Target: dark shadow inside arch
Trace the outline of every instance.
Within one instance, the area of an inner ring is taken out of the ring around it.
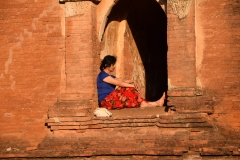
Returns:
[[[164,91],[167,91],[167,82],[168,78],[167,71],[167,19],[166,15],[160,5],[154,0],[121,0],[113,7],[108,19],[107,26],[110,21],[120,21],[126,19],[128,23],[132,33],[138,49],[145,69],[146,81],[146,99],[150,101],[158,100],[162,95]]]

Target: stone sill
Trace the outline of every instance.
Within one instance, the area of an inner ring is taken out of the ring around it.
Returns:
[[[71,2],[75,2],[88,1],[92,1],[94,3],[100,3],[102,1],[100,0],[59,0],[59,3],[63,4],[61,3]]]
[[[203,94],[201,90],[197,90],[194,88],[180,88],[178,89],[172,89],[168,90],[168,96],[171,97],[190,97],[203,96]]]
[[[132,109],[112,110],[113,116],[111,117],[105,117],[83,116],[64,116],[58,115],[49,117],[46,121],[46,125],[53,131],[58,130],[77,130],[96,129],[111,128],[134,127],[154,127],[152,126],[163,128],[212,128],[212,126],[208,123],[207,119],[208,113],[191,113],[177,114],[179,113],[171,114],[164,111],[164,107],[158,107],[156,108],[148,108],[144,109],[136,108]]]

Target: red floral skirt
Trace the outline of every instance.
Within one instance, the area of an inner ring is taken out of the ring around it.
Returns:
[[[131,108],[135,108],[140,107],[140,105],[143,101],[147,101],[145,99],[141,97],[135,88],[129,87],[119,87],[112,92],[100,103],[101,105],[101,107],[111,110],[114,109]]]

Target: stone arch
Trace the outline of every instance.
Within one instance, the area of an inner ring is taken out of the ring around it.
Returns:
[[[96,10],[97,22],[97,32],[98,40],[101,41],[102,39],[102,37],[104,30],[107,20],[107,18],[111,11],[113,6],[117,3],[118,0],[102,0],[99,5],[98,5]]]
[[[97,15],[96,13],[97,19],[97,32],[98,40],[101,41],[104,30],[107,20],[107,18],[111,11],[113,6],[120,0],[102,0],[98,6],[97,7]],[[173,12],[181,19],[187,16],[188,13],[192,4],[193,0],[187,0],[183,1],[175,0],[168,0],[170,1],[164,0],[156,0],[159,4],[166,7],[168,2],[171,7],[172,5]]]
[[[98,22],[100,22],[100,17],[105,19],[106,22],[102,21],[99,25],[106,23],[106,27],[99,29],[98,33],[103,35],[100,39],[102,47],[101,53],[102,57],[106,54],[112,53],[117,54],[119,63],[117,67],[117,75],[124,76],[128,76],[132,75],[134,79],[140,79],[140,83],[143,88],[147,89],[143,91],[148,100],[157,100],[161,95],[163,91],[167,91],[167,20],[166,15],[157,1],[153,0],[140,0],[142,1],[134,0],[130,1],[126,0],[119,0],[117,4],[113,1],[109,4],[104,13],[110,12],[103,17],[103,11],[98,18]],[[132,67],[129,63],[133,63]],[[127,64],[128,68],[125,67]],[[104,0],[100,3],[104,2]]]

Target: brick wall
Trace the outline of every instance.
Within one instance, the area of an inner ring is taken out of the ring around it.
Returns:
[[[0,157],[24,157],[87,156],[116,155],[146,155],[156,157],[156,155],[182,156],[186,153],[199,156],[204,155],[239,155],[239,128],[240,124],[239,117],[239,66],[240,32],[239,23],[240,13],[238,0],[231,1],[221,0],[216,1],[206,0],[198,0],[194,1],[187,17],[180,20],[173,13],[170,6],[167,6],[168,28],[168,67],[169,89],[181,89],[171,94],[180,97],[172,100],[185,106],[185,110],[194,109],[194,105],[214,107],[211,115],[203,114],[205,118],[199,120],[192,114],[169,115],[161,117],[157,116],[153,118],[154,123],[149,123],[150,117],[140,117],[136,116],[105,120],[97,119],[97,122],[91,119],[76,131],[59,131],[51,132],[45,125],[49,108],[56,102],[59,95],[63,93],[73,93],[79,89],[82,93],[95,93],[94,80],[89,78],[96,77],[99,64],[100,45],[97,41],[96,26],[94,19],[95,6],[93,5],[86,14],[79,16],[65,17],[64,5],[59,4],[58,0],[47,1],[43,0],[30,1],[0,1],[0,39],[1,45],[0,68]],[[116,141],[115,148],[111,148],[112,141]],[[89,84],[90,90],[85,90],[86,84]],[[135,124],[133,119],[140,119]],[[51,124],[56,125],[54,118]],[[196,97],[197,89],[200,93]],[[103,145],[103,149],[96,148]],[[82,125],[81,121],[76,124]],[[90,40],[86,37],[94,38]],[[62,128],[58,126],[54,128]]]
[[[240,14],[239,1],[227,1],[221,0],[219,1],[197,0],[197,11],[196,24],[198,40],[198,44],[196,53],[197,57],[197,75],[201,82],[202,87],[206,95],[212,96],[217,105],[214,108],[214,113],[211,117],[227,130],[239,130],[240,125],[238,116],[240,107],[240,86],[239,82],[240,78],[239,72],[240,66],[240,45],[239,41],[240,33],[239,22]]]
[[[195,7],[193,2],[186,18],[180,19],[174,14],[171,6],[169,4],[167,7],[168,29],[167,27],[168,41],[168,73],[169,89],[176,88],[196,88],[196,80],[195,57],[195,43],[196,45],[195,38]]]
[[[211,118],[219,124],[219,125],[227,130],[239,130],[239,121],[237,117],[239,110],[239,73],[239,34],[240,32],[238,19],[240,18],[239,1],[210,1],[206,0],[202,1],[198,0],[194,1],[186,18],[180,19],[174,14],[170,5],[168,5],[168,45],[169,49],[168,56],[168,70],[170,103],[176,103],[179,108],[184,110],[201,111],[212,113]]]
[[[1,138],[0,146],[1,150],[11,147],[20,148],[35,147],[49,131],[44,125],[44,122],[47,117],[47,110],[56,100],[57,96],[60,92],[60,87],[62,83],[61,79],[62,62],[65,52],[65,38],[62,32],[62,28],[61,24],[64,13],[57,0],[47,1],[41,0],[29,1],[0,1],[0,39],[1,43],[0,66],[0,140]]]
[[[167,10],[168,26],[167,30],[168,52],[167,56],[168,74],[168,93],[169,99],[168,106],[176,105],[178,108],[178,110],[189,110],[193,111],[197,110],[203,112],[213,112],[209,109],[207,104],[205,107],[205,103],[208,103],[209,99],[202,96],[202,90],[197,84],[196,67],[196,35],[195,37],[196,30],[195,25],[196,21],[195,16],[196,16],[195,5],[195,1],[192,1],[189,11],[186,17],[179,19],[178,15],[175,14],[172,8],[174,7],[169,4],[167,6]],[[197,94],[201,95],[197,97]]]
[[[92,53],[94,48],[92,48],[93,44],[92,35],[93,31],[92,22],[92,2],[81,2],[84,3],[82,10],[85,10],[85,13],[78,15],[66,17],[66,87],[66,93],[74,93],[78,92],[82,93],[91,98],[93,94],[95,85],[95,79],[93,79],[93,65],[94,61]]]

